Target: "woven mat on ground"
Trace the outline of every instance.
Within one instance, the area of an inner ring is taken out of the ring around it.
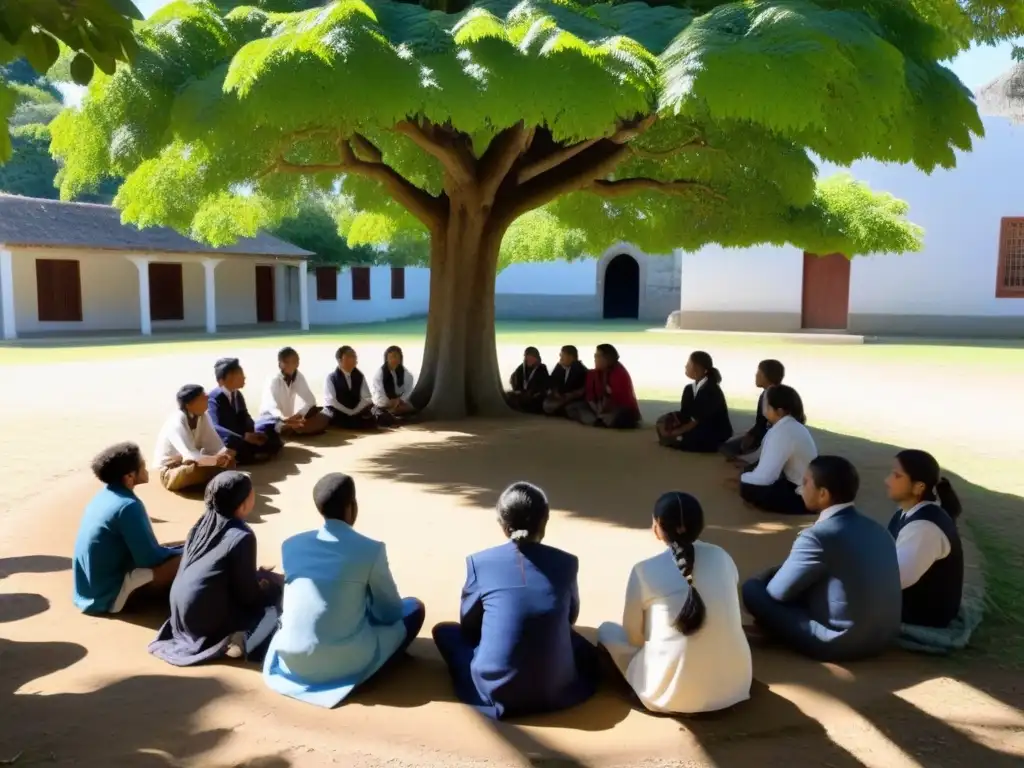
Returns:
[[[899,646],[909,651],[942,655],[965,648],[968,644],[971,636],[980,623],[983,615],[983,595],[980,589],[970,587],[965,585],[963,597],[958,615],[947,628],[937,628],[903,624],[898,641]]]

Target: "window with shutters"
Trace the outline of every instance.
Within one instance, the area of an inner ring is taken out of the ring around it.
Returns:
[[[405,299],[405,267],[391,267],[391,299]]]
[[[352,291],[352,299],[359,301],[370,300],[371,296],[370,275],[370,267],[351,267]]]
[[[315,271],[316,279],[316,297],[318,301],[337,301],[337,269],[334,267],[317,267]]]
[[[159,321],[184,320],[183,271],[183,265],[178,263],[150,262],[148,266],[149,276],[150,314],[151,320]]]
[[[997,266],[996,298],[1024,298],[1024,217],[1003,217],[1001,224],[1000,244]]]
[[[36,271],[38,321],[43,322],[79,322],[83,321],[80,269],[80,262],[75,260],[36,259]]]

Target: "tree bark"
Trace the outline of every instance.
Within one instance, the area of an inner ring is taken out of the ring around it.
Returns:
[[[464,198],[451,200],[445,226],[432,233],[430,270],[430,294],[423,364],[412,399],[413,404],[422,409],[425,418],[447,420],[475,416],[495,417],[509,414],[510,410],[505,400],[495,341],[495,284],[500,244],[507,225],[481,204],[478,195],[468,194]]]

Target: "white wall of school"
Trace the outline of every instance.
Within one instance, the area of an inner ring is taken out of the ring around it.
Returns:
[[[405,267],[405,299],[391,299],[391,266],[372,266],[370,270],[370,300],[352,300],[352,271],[346,267],[337,271],[337,299],[332,301],[317,300],[316,271],[313,267],[309,271],[309,312],[311,325],[331,325],[357,323],[370,323],[426,315],[429,302],[429,268]]]
[[[496,280],[496,294],[519,295],[539,294],[553,296],[592,295],[596,292],[597,276],[597,260],[590,258],[573,261],[557,260],[548,262],[518,263],[508,266],[499,273]]]

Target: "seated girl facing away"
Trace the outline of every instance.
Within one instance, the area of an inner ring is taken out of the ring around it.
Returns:
[[[758,463],[740,476],[740,495],[745,501],[762,510],[782,514],[809,514],[799,493],[808,465],[818,454],[814,439],[805,425],[805,416],[802,401],[795,389],[785,385],[769,387],[765,394],[766,418],[771,426],[764,438]]]
[[[664,415],[656,422],[656,431],[662,445],[684,451],[702,453],[715,453],[732,437],[733,431],[724,394],[720,386],[721,374],[714,366],[710,355],[702,351],[694,351],[686,362],[685,375],[694,382],[684,387],[679,410]]]
[[[402,655],[416,637],[425,619],[424,605],[414,598],[401,599],[391,573],[384,544],[357,533],[354,528],[358,513],[354,480],[343,473],[331,473],[320,479],[313,489],[314,502],[324,521],[322,528],[288,538],[281,547],[285,580],[281,626],[271,642],[264,665],[263,679],[270,688],[289,697],[327,708],[339,705],[355,688],[383,669],[389,661]]]
[[[595,691],[598,673],[596,649],[572,628],[580,609],[577,577],[579,564],[578,557],[541,543],[549,516],[549,505],[541,489],[520,481],[504,491],[497,505],[499,523],[509,543],[470,556],[467,560],[467,578],[462,594],[461,623],[441,623],[433,629],[433,638],[448,667],[458,697],[490,718],[516,717],[569,708],[589,698]]]
[[[919,450],[904,450],[897,454],[891,472],[886,480],[889,496],[899,507],[887,528],[896,541],[902,591],[902,621],[908,624],[944,628],[958,615],[962,595],[964,576],[963,552],[956,522],[961,512],[961,504],[949,481],[941,476],[939,464],[930,454]]]
[[[227,656],[255,658],[277,627],[281,582],[277,575],[257,569],[257,537],[245,522],[255,504],[253,485],[248,475],[235,471],[229,471],[214,477],[205,489],[205,512],[188,534],[179,570],[170,592],[171,615],[149,647],[149,652],[175,666],[189,666]]]
[[[658,713],[688,714],[721,710],[749,699],[752,680],[751,652],[743,630],[738,590],[738,571],[730,555],[718,546],[698,541],[704,526],[703,510],[697,499],[687,493],[672,492],[661,495],[654,508],[653,534],[668,547],[658,555],[635,565],[629,577],[622,625],[607,622],[598,629],[598,639],[645,708]]]
[[[641,417],[631,377],[625,367],[620,363],[617,350],[610,344],[597,345],[594,357],[595,368],[587,372],[584,399],[570,402],[566,407],[566,416],[589,426],[629,429],[639,426]]]

